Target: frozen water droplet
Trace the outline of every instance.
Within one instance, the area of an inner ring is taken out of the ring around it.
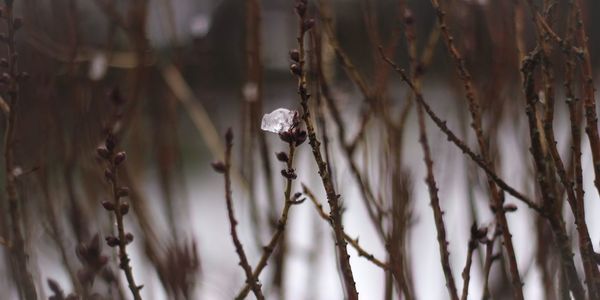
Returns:
[[[263,116],[261,124],[261,130],[267,131],[275,133],[279,133],[284,132],[289,130],[293,127],[294,123],[294,118],[297,112],[288,110],[289,109],[279,108],[270,113]]]

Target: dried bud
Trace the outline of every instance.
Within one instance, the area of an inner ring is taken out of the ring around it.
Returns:
[[[296,146],[298,146],[302,144],[306,141],[307,137],[307,132],[303,130],[297,130],[294,135]]]
[[[114,162],[115,165],[119,165],[126,160],[126,154],[123,150],[115,155]]]
[[[221,161],[214,161],[216,162],[212,162],[211,165],[216,172],[221,173],[225,173],[226,169],[226,168],[225,164]]]
[[[113,247],[115,247],[119,245],[119,239],[113,236],[109,236],[105,238],[105,240],[108,246]]]
[[[131,243],[134,239],[134,237],[132,233],[126,233],[125,236],[126,242],[127,244]]]
[[[113,211],[115,207],[114,203],[111,201],[104,201],[103,200],[102,205],[105,209],[109,211]]]
[[[517,210],[517,206],[514,204],[511,203],[509,204],[504,205],[503,209],[505,210],[503,211],[510,212],[515,212]]]
[[[112,152],[115,148],[117,143],[116,137],[112,134],[109,133],[105,141],[105,145],[108,150]]]
[[[233,141],[233,133],[231,128],[228,128],[225,135],[225,138],[227,145],[232,145]]]
[[[299,64],[294,63],[290,65],[290,70],[293,75],[297,76],[301,76],[302,74],[302,69]]]
[[[302,195],[302,194],[301,192],[297,192],[293,195],[293,199],[295,200],[299,199]]]
[[[294,141],[294,135],[289,131],[284,131],[279,133],[279,136],[281,140],[287,143],[290,143]]]
[[[488,228],[486,227],[477,227],[477,224],[474,222],[471,227],[471,238],[474,240],[481,241],[485,240],[487,236]]]
[[[405,24],[410,25],[412,25],[414,22],[414,17],[412,12],[413,11],[409,9],[405,9],[404,16],[404,20]]]
[[[283,176],[288,179],[293,180],[297,178],[297,176],[294,169],[283,169],[281,172],[282,176]]]
[[[96,150],[98,156],[104,159],[109,159],[110,157],[110,151],[104,147],[98,147]]]
[[[291,49],[289,53],[290,59],[295,62],[299,62],[300,60],[300,54],[298,50],[296,49]]]
[[[114,175],[109,169],[105,169],[104,175],[106,180],[108,181],[112,181],[114,179]]]
[[[117,196],[120,197],[128,197],[129,195],[129,188],[127,187],[120,187],[117,191]]]
[[[17,30],[21,28],[23,24],[23,20],[21,18],[17,17],[18,18],[14,18],[13,22],[13,26],[14,30]]]
[[[276,153],[276,155],[277,159],[281,162],[288,162],[289,159],[287,154],[284,152],[280,152]]]
[[[307,7],[307,4],[303,1],[298,1],[295,7],[295,10],[297,14],[301,17],[305,15]]]
[[[302,26],[303,31],[308,31],[313,28],[315,24],[315,20],[312,18],[305,20]]]
[[[122,202],[120,205],[120,211],[122,215],[126,215],[129,211],[130,206],[128,202]]]

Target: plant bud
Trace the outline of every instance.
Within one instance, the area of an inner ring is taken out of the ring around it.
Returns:
[[[312,18],[305,20],[302,27],[303,31],[308,31],[313,28],[315,24],[315,20]]]
[[[278,152],[276,155],[277,159],[281,162],[288,162],[289,159],[288,156],[285,152]]]
[[[115,180],[114,179],[114,175],[109,169],[105,169],[104,175],[106,180],[109,181]]]
[[[130,206],[128,202],[124,202],[120,204],[120,211],[122,215],[126,215],[129,211]]]
[[[306,3],[303,1],[298,1],[298,2],[295,7],[296,13],[301,17],[305,15],[307,7]]]
[[[300,60],[300,54],[298,50],[296,49],[291,49],[289,53],[290,59],[295,62],[299,62]]]
[[[109,134],[106,139],[105,144],[106,148],[111,152],[114,151],[115,148],[117,143],[116,138],[113,134]]]
[[[126,160],[126,154],[123,150],[115,155],[114,162],[115,165],[119,165]]]
[[[115,207],[114,203],[111,201],[104,201],[103,200],[102,205],[105,209],[109,211],[113,211]]]
[[[282,176],[283,176],[288,179],[293,180],[297,178],[297,176],[294,170],[295,169],[283,169],[281,172]]]
[[[307,132],[303,130],[299,130],[295,132],[295,138],[296,146],[298,146],[302,144],[306,141],[307,137]]]
[[[127,244],[131,243],[134,239],[134,237],[132,233],[126,233],[125,237],[126,241]]]
[[[105,238],[105,240],[108,246],[113,247],[115,247],[119,245],[119,239],[113,236],[109,236]]]
[[[289,131],[284,131],[279,133],[279,136],[281,140],[287,143],[289,143],[293,142],[294,139],[293,134]]]
[[[517,210],[517,206],[514,204],[510,203],[510,204],[503,205],[505,206],[503,207],[506,212],[515,212]]]
[[[96,150],[98,156],[104,159],[108,159],[110,158],[110,154],[109,150],[104,147],[98,147]]]
[[[411,9],[406,9],[404,13],[404,22],[408,25],[412,25],[414,22],[414,17]]]
[[[300,76],[302,75],[302,69],[298,64],[294,63],[290,65],[290,70],[293,75]]]
[[[216,162],[212,162],[211,165],[216,172],[221,174],[225,173],[226,169],[226,168],[225,164],[221,161],[214,161]]]

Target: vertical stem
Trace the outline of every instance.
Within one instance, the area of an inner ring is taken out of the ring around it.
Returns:
[[[310,145],[318,168],[320,177],[327,196],[334,232],[336,245],[339,257],[339,262],[346,291],[346,297],[350,300],[358,300],[358,294],[350,262],[350,256],[347,250],[347,243],[344,238],[344,234],[341,209],[339,200],[340,196],[336,192],[327,167],[327,163],[323,159],[320,148],[320,142],[317,138],[308,103],[310,96],[308,89],[306,73],[304,69],[305,59],[304,38],[306,31],[311,29],[314,24],[314,19],[309,19],[305,18],[307,2],[304,0],[298,0],[297,5],[299,33],[297,38],[299,55],[299,73],[297,73],[298,85],[298,93],[300,97],[303,112],[302,118],[306,126]],[[303,8],[299,8],[302,4]]]
[[[17,70],[17,57],[15,39],[15,30],[12,0],[5,0],[5,17],[7,25],[7,55],[9,81],[7,95],[10,109],[7,113],[7,121],[5,133],[4,152],[6,188],[8,203],[8,210],[11,228],[12,237],[12,241],[11,253],[15,260],[14,263],[17,274],[16,282],[21,296],[28,300],[37,299],[37,295],[35,285],[28,264],[28,255],[26,251],[25,239],[22,232],[22,220],[20,203],[17,188],[17,179],[13,173],[15,168],[14,155],[15,131],[16,126],[19,100],[19,86]]]

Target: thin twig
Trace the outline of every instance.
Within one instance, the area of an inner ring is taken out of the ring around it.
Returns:
[[[14,268],[16,271],[16,282],[20,295],[28,300],[37,299],[37,294],[34,281],[28,263],[28,255],[26,249],[25,239],[22,233],[23,218],[21,212],[21,201],[18,190],[17,176],[14,172],[16,166],[14,156],[14,148],[16,137],[15,129],[17,122],[18,107],[20,100],[20,75],[17,68],[17,53],[15,40],[16,30],[18,30],[13,13],[13,0],[4,0],[5,5],[3,15],[3,19],[5,19],[7,31],[5,38],[5,42],[7,49],[7,60],[8,66],[7,71],[8,77],[8,81],[6,89],[6,98],[8,101],[8,107],[4,139],[5,185],[8,204],[8,209],[9,221],[11,232],[11,242],[12,246],[10,249],[14,262]]]
[[[448,140],[457,146],[462,151],[466,154],[481,168],[488,174],[497,185],[509,194],[516,198],[535,211],[541,214],[545,214],[545,212],[535,203],[526,196],[509,185],[494,172],[490,168],[480,155],[475,153],[452,131],[447,127],[446,122],[438,116],[424,99],[420,91],[417,90],[415,85],[411,79],[407,76],[406,72],[381,53],[383,58],[402,78],[413,92],[417,101],[423,104],[425,111],[440,130],[447,136]]]
[[[346,233],[344,231],[344,237],[347,242],[357,251],[360,257],[363,257],[371,262],[375,265],[387,271],[390,269],[390,265],[378,259],[372,254],[361,246],[358,241],[358,238],[354,239]],[[333,226],[330,216],[324,211],[323,206],[316,198],[314,194],[306,185],[302,184],[303,192],[313,203],[317,212],[322,219],[326,221]]]
[[[495,168],[490,159],[489,151],[483,129],[481,108],[479,99],[474,88],[471,75],[466,66],[464,58],[454,43],[454,39],[451,35],[446,20],[446,14],[441,7],[438,0],[430,0],[436,12],[438,23],[441,33],[444,38],[447,48],[456,65],[457,74],[463,84],[470,114],[472,119],[471,127],[474,131],[483,161],[486,162],[491,171],[495,173]],[[514,299],[524,299],[522,288],[522,284],[516,259],[512,238],[504,210],[502,209],[504,198],[494,182],[493,178],[488,173],[487,180],[491,204],[494,209],[496,221],[502,226],[504,245],[508,258],[514,295]]]
[[[297,76],[298,84],[298,92],[302,109],[302,118],[306,126],[310,145],[317,165],[322,183],[325,190],[330,208],[330,214],[332,219],[336,245],[339,256],[339,261],[346,291],[346,296],[350,300],[358,300],[358,295],[350,262],[350,257],[347,250],[347,243],[343,235],[343,226],[341,209],[341,205],[339,199],[340,195],[336,192],[327,167],[327,163],[324,160],[320,148],[320,142],[317,138],[309,108],[308,103],[310,95],[308,91],[308,87],[305,66],[305,56],[304,41],[305,33],[314,26],[314,19],[306,18],[306,12],[308,4],[306,0],[298,0],[296,3],[296,11],[299,16],[298,23],[299,30],[297,39],[298,45],[298,64],[292,64],[291,69],[293,73]]]
[[[246,276],[246,282],[250,287],[257,299],[262,300],[265,298],[262,292],[260,284],[257,279],[252,273],[252,269],[248,261],[242,244],[238,236],[236,228],[238,222],[235,217],[233,206],[232,195],[230,170],[231,166],[231,154],[233,143],[233,134],[230,128],[226,134],[225,158],[224,163],[217,163],[213,166],[215,170],[223,173],[225,181],[225,188],[226,202],[228,214],[228,218],[230,223],[230,233],[237,253],[240,260],[240,265],[244,271]]]
[[[119,171],[126,158],[125,152],[115,152],[116,142],[114,135],[110,132],[105,141],[105,146],[97,148],[97,151],[100,157],[104,159],[108,165],[105,171],[105,176],[110,182],[112,202],[104,202],[103,205],[106,210],[113,212],[117,227],[117,236],[108,236],[106,239],[108,245],[112,247],[118,247],[119,266],[125,274],[129,288],[135,300],[141,300],[140,291],[142,287],[137,285],[135,281],[130,263],[130,259],[127,252],[127,245],[133,241],[133,234],[125,232],[124,223],[124,217],[129,211],[130,206],[128,202],[121,200],[129,195],[129,189],[124,187],[120,186],[119,175]]]
[[[292,199],[291,190],[293,184],[294,176],[288,175],[286,178],[286,184],[284,193],[285,203],[279,220],[277,221],[276,230],[267,245],[263,247],[263,253],[252,273],[253,280],[257,280],[263,270],[266,266],[269,259],[284,234],[288,218],[289,211],[292,205],[296,204],[297,199]],[[288,150],[286,164],[286,170],[287,174],[295,174],[295,171],[293,167],[296,145],[294,141],[288,143]],[[246,284],[234,299],[245,299],[250,289],[250,285]]]

